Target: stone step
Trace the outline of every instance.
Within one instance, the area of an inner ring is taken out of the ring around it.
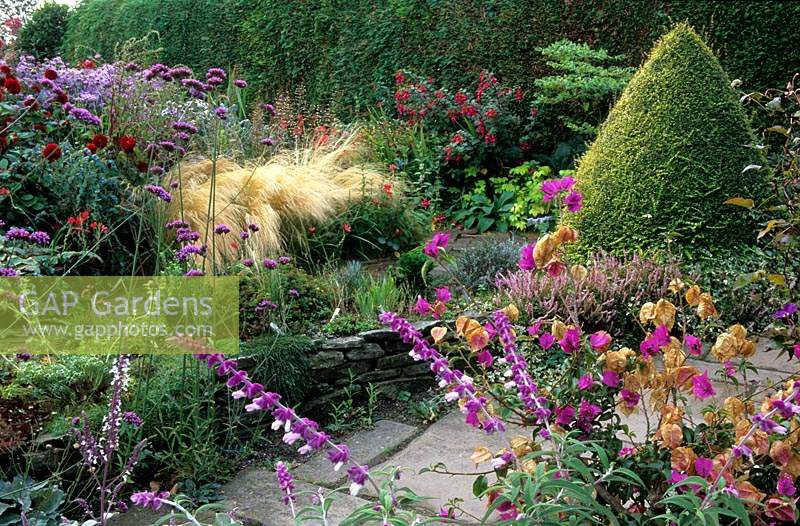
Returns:
[[[342,441],[349,447],[352,458],[361,464],[366,464],[371,467],[378,464],[399,450],[419,434],[420,430],[416,427],[390,420],[381,420],[376,422],[372,428],[357,433]],[[292,472],[296,478],[315,485],[333,488],[344,485],[346,481],[346,472],[344,468],[337,472],[333,470],[333,466],[324,453],[318,453],[309,458],[306,462],[297,466]]]
[[[226,507],[234,512],[246,524],[256,526],[292,526],[296,524],[289,506],[283,503],[281,492],[274,471],[263,468],[249,468],[238,473],[234,479],[223,486],[220,492]],[[363,499],[351,496],[345,492],[336,494],[335,501],[329,510],[328,525],[337,525],[355,510],[370,503]],[[311,498],[319,486],[295,480],[295,491],[297,495],[296,510],[311,505]],[[311,526],[319,526],[324,523],[318,519],[302,523]]]
[[[378,467],[399,466],[404,468],[399,484],[409,488],[421,497],[431,497],[424,505],[424,510],[432,516],[451,499],[464,499],[460,506],[476,517],[483,517],[485,510],[485,502],[479,501],[472,495],[472,485],[478,473],[489,469],[489,465],[485,463],[477,468],[470,458],[476,448],[485,446],[494,451],[507,447],[501,434],[488,435],[464,423],[464,416],[460,411],[454,410],[443,416],[403,449]],[[466,474],[453,476],[435,473],[418,473],[423,469],[439,462],[443,462],[450,472]],[[480,522],[466,518],[460,518],[459,524],[477,524]],[[366,493],[370,494],[371,488],[365,488]]]

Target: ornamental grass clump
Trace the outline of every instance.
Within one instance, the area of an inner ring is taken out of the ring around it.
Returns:
[[[257,166],[240,166],[227,159],[208,160],[182,163],[168,178],[177,180],[180,189],[167,212],[170,217],[182,217],[194,231],[205,232],[207,225],[226,224],[234,230],[246,230],[248,224],[259,224],[260,230],[252,234],[248,241],[248,257],[258,260],[278,252],[289,243],[307,233],[309,227],[323,223],[345,208],[350,201],[373,189],[382,187],[388,180],[384,175],[367,166],[354,164],[358,153],[357,138],[354,134],[330,147],[318,148],[298,155],[294,152],[285,152],[276,155],[265,164]],[[235,259],[239,248],[228,243],[219,243],[215,252],[215,263],[219,266]]]
[[[758,172],[742,170],[750,164],[762,164],[760,154],[750,146],[756,142],[746,115],[734,96],[730,80],[709,48],[691,27],[684,23],[678,25],[658,42],[649,58],[634,76],[602,126],[596,140],[579,163],[576,175],[578,187],[585,195],[584,208],[576,217],[573,224],[582,234],[581,246],[588,250],[602,248],[613,253],[675,245],[687,253],[731,247],[739,243],[752,243],[753,221],[723,204],[731,197],[758,198],[767,192],[765,176]]]

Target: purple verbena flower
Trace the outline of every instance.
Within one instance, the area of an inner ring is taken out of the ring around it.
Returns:
[[[46,233],[42,231],[34,231],[29,235],[28,239],[29,241],[42,246],[49,244],[51,240],[50,236]]]
[[[157,197],[163,201],[168,203],[172,201],[172,195],[166,190],[162,187],[158,185],[145,185],[144,189]]]

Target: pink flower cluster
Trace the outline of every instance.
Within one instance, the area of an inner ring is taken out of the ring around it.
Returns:
[[[426,256],[436,259],[444,252],[448,245],[450,237],[450,234],[445,232],[436,232],[428,243],[424,246],[423,251]]]
[[[566,194],[563,202],[569,212],[577,212],[582,208],[583,195],[574,189],[575,182],[574,178],[568,176],[563,178],[547,180],[543,181],[541,185],[541,190],[543,194],[543,201],[550,202],[562,194]]]

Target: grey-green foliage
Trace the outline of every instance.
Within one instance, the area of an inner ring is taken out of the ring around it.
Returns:
[[[584,43],[579,43],[566,39],[562,39],[545,47],[536,49],[545,57],[547,66],[553,70],[552,74],[535,80],[536,96],[536,104],[553,114],[568,128],[575,132],[588,137],[594,136],[603,116],[614,97],[622,91],[634,72],[633,68],[616,65],[623,62],[624,57],[620,55],[611,55],[604,49],[593,49]]]
[[[56,526],[61,524],[60,511],[65,499],[65,494],[58,488],[47,481],[37,482],[27,477],[16,476],[11,482],[0,480],[0,526],[17,526],[23,523],[21,519],[23,512],[29,526]]]
[[[46,363],[36,358],[29,361],[19,362],[11,381],[0,389],[0,396],[7,398],[23,398],[53,403],[59,405],[69,405],[91,397],[101,391],[107,384],[109,376],[109,362],[103,357],[88,355],[61,355]]]
[[[496,277],[500,274],[517,267],[520,251],[525,243],[519,239],[512,238],[508,239],[487,239],[466,248],[457,255],[455,272],[460,282],[476,290],[494,288]]]

